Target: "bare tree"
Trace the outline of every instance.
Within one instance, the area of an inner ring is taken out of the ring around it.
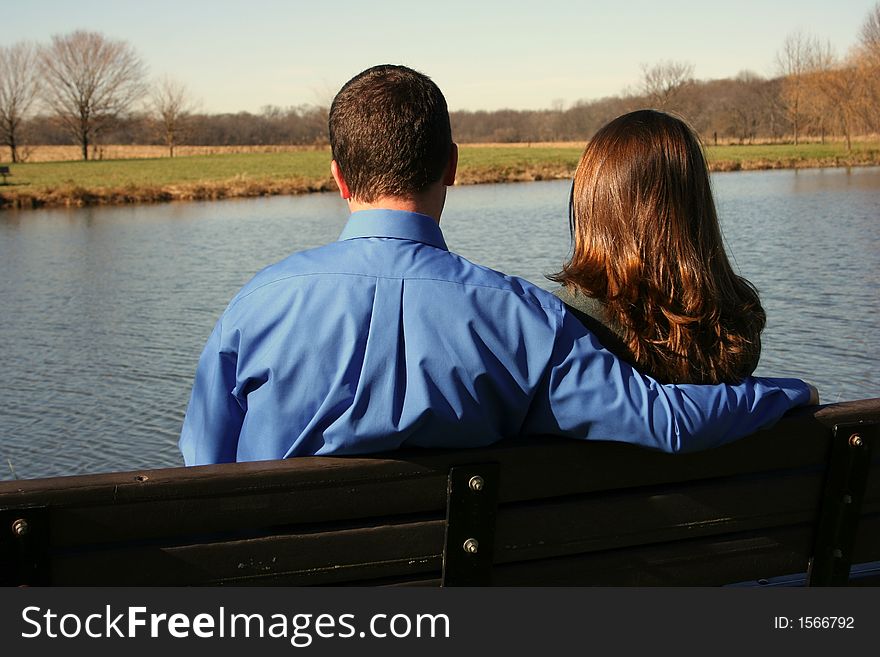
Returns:
[[[139,57],[127,42],[108,39],[98,32],[76,31],[70,34],[53,36],[50,44],[40,50],[40,64],[45,83],[46,100],[65,128],[72,133],[81,147],[83,160],[89,159],[88,150],[102,130],[127,111],[145,92],[145,69]]]
[[[862,26],[860,33],[860,41],[857,57],[857,64],[864,87],[864,100],[861,110],[867,129],[875,131],[880,130],[880,3],[879,1],[869,13]]]
[[[806,79],[806,90],[818,100],[819,112],[823,120],[830,120],[833,127],[842,133],[846,141],[847,151],[851,151],[851,140],[864,104],[865,84],[855,55],[843,60],[837,56],[829,43],[823,47],[819,47],[815,54],[814,69]]]
[[[766,111],[765,100],[763,90],[765,82],[761,76],[751,71],[745,70],[740,72],[731,83],[736,85],[735,90],[736,94],[729,105],[729,111],[732,119],[735,135],[741,144],[746,141],[751,144],[757,135],[758,127]]]
[[[694,68],[693,64],[686,62],[664,61],[652,66],[642,65],[643,77],[641,87],[643,92],[654,106],[660,108],[665,108],[671,105],[681,90],[692,81]]]
[[[792,128],[795,146],[799,143],[800,132],[806,81],[808,75],[815,69],[817,53],[819,49],[817,40],[800,32],[795,32],[788,35],[783,43],[782,49],[777,55],[777,63],[779,71],[783,78],[782,93],[782,98]]]
[[[860,43],[865,52],[873,59],[875,65],[880,65],[880,3],[879,1],[869,13],[862,26],[860,33]]]
[[[169,151],[169,157],[174,158],[174,149],[186,136],[189,127],[189,120],[196,107],[188,89],[184,84],[166,76],[157,81],[151,92],[151,111],[161,133],[163,140]]]
[[[0,47],[0,137],[10,150],[12,164],[20,161],[18,150],[21,144],[22,122],[26,117],[37,96],[39,88],[37,71],[36,48],[25,41],[8,47]]]

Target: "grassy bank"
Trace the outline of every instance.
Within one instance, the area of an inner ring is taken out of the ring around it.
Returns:
[[[131,148],[132,158],[84,162],[78,161],[46,161],[9,165],[11,174],[6,185],[0,185],[0,204],[2,208],[156,202],[178,200],[199,200],[304,193],[335,189],[329,174],[329,151],[325,149],[287,149],[274,152],[232,152],[169,158],[138,158],[133,151],[143,147],[113,147],[123,154]],[[458,178],[460,184],[558,179],[571,177],[582,150],[579,144],[538,144],[532,145],[462,145]],[[708,148],[710,167],[716,171],[874,165],[880,165],[880,142],[857,142],[849,155],[842,143],[791,145],[718,146]]]
[[[812,143],[798,145],[784,144],[709,146],[707,150],[710,168],[715,171],[811,168],[880,165],[880,142],[876,141],[853,142],[852,152],[847,153],[844,142]]]
[[[286,153],[244,153],[168,158],[24,163],[10,166],[11,174],[8,186],[0,186],[0,206],[29,207],[68,205],[78,206],[105,203],[123,203],[213,199],[280,194],[291,194],[329,190],[332,184],[329,174],[328,151],[313,151]]]

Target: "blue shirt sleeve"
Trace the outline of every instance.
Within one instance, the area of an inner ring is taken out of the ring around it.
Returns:
[[[179,446],[187,465],[206,463],[223,463],[236,461],[239,436],[245,415],[244,400],[240,400],[235,393],[236,385],[237,353],[231,346],[223,344],[222,318],[217,323],[201,355],[197,368],[191,395],[180,437]]]
[[[776,421],[789,409],[809,402],[810,392],[805,382],[795,379],[746,378],[739,385],[664,385],[638,372],[608,351],[569,313],[563,313],[545,381],[546,389],[536,394],[528,422],[530,432],[556,434],[582,439],[623,441],[672,453],[693,451],[710,448],[741,438]]]

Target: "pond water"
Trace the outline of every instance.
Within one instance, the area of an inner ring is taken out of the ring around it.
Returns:
[[[2,212],[0,218],[0,342],[3,352],[0,385],[0,480],[181,465],[176,444],[198,355],[215,321],[231,297],[257,270],[293,252],[336,239],[347,217],[344,203],[333,193],[304,196],[147,206]],[[880,168],[720,173],[712,180],[728,248],[736,269],[758,287],[768,316],[759,375],[799,376],[818,385],[824,402],[880,397]],[[558,269],[569,249],[567,218],[567,181],[458,187],[451,190],[442,224],[450,248],[482,264],[553,287],[543,276]]]

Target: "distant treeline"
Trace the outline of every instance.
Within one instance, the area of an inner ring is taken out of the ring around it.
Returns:
[[[242,145],[285,144],[302,145],[325,144],[327,140],[327,108],[310,106],[293,108],[266,108],[259,114],[246,112],[215,114],[194,113],[185,117],[178,144],[214,146],[229,145]],[[100,142],[106,144],[165,145],[164,133],[149,114],[136,112],[124,117],[118,118],[100,134]],[[72,145],[78,143],[62,125],[51,116],[40,115],[27,122],[25,128],[29,143],[49,145]]]
[[[784,78],[765,79],[746,72],[735,78],[706,81],[688,80],[677,89],[673,97],[662,103],[648,94],[623,95],[596,100],[581,100],[567,108],[535,110],[453,111],[451,117],[455,139],[463,143],[515,143],[569,141],[586,141],[602,125],[620,114],[639,108],[662,106],[687,118],[708,144],[714,141],[748,143],[758,140],[778,141],[792,138],[793,122],[783,96]],[[181,131],[178,143],[204,146],[277,144],[320,145],[327,143],[327,107],[300,106],[291,108],[267,107],[261,113],[189,114]],[[147,113],[133,113],[117,119],[100,133],[100,142],[107,144],[165,144],[164,132]],[[53,145],[76,144],[70,132],[52,116],[40,115],[27,121],[23,129],[29,143]],[[826,134],[841,134],[829,120],[806,120],[801,116],[801,137],[824,138]],[[862,133],[876,131],[876,127],[865,124]]]
[[[685,117],[707,141],[715,139],[743,143],[758,139],[781,140],[792,133],[780,95],[781,79],[764,79],[752,74],[744,74],[736,78],[706,81],[687,80],[680,85],[673,97],[663,100],[648,94],[632,94],[577,102],[570,107],[531,111],[500,110],[499,111],[452,112],[453,131],[457,139],[463,142],[500,142],[585,141],[603,125],[621,114],[641,108],[653,107],[675,112]]]

